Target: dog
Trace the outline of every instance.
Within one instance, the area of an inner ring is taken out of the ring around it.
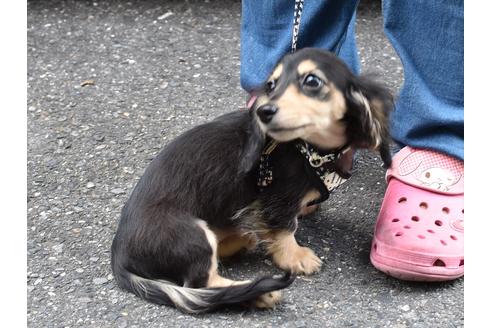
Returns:
[[[319,175],[313,174],[312,169],[322,158],[332,158],[332,170],[343,178],[351,170],[343,162],[344,150],[363,148],[378,150],[385,165],[390,166],[388,117],[393,107],[393,100],[387,89],[367,78],[355,76],[340,59],[327,51],[306,48],[287,55],[277,65],[261,90],[256,91],[257,99],[249,109],[228,113],[212,121],[195,127],[179,136],[167,145],[150,164],[137,184],[123,208],[118,228],[111,247],[111,263],[115,279],[121,287],[151,302],[173,306],[186,313],[200,313],[231,304],[245,304],[259,308],[273,308],[281,299],[280,290],[289,286],[298,274],[312,274],[320,270],[322,262],[311,249],[298,245],[294,235],[298,224],[297,219],[308,206],[320,201],[326,193]],[[251,281],[234,281],[221,276],[218,270],[219,258],[230,256],[242,250],[254,248],[261,243],[277,266],[286,273],[281,277],[267,276]],[[318,158],[305,157],[310,150],[316,150]]]

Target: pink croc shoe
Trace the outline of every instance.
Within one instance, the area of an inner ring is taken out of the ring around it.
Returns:
[[[394,156],[392,166],[387,172],[386,177],[388,185],[376,225],[370,256],[372,264],[378,269],[394,277],[405,280],[424,281],[442,281],[455,279],[464,275],[464,166],[462,161],[434,151],[406,147]]]

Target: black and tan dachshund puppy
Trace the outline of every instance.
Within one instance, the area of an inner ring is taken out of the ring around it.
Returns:
[[[378,149],[386,165],[390,165],[389,136],[387,122],[393,103],[389,91],[370,80],[354,76],[342,61],[329,52],[307,48],[284,57],[274,70],[249,111],[243,110],[221,116],[211,122],[192,128],[167,145],[149,165],[123,208],[118,229],[112,245],[112,266],[115,278],[120,286],[151,302],[175,306],[184,312],[195,313],[211,310],[227,304],[247,304],[262,308],[270,308],[280,301],[280,290],[290,285],[296,274],[312,274],[320,269],[321,261],[310,248],[299,246],[294,236],[297,226],[297,218],[306,205],[320,198],[320,188],[313,180],[309,165],[297,146],[299,142],[306,142],[318,149],[321,154],[346,147]],[[265,277],[250,281],[235,281],[222,277],[217,270],[219,257],[229,256],[241,250],[254,248],[258,243],[262,243],[276,265],[287,273],[281,277]],[[269,171],[274,173],[267,187],[258,185],[260,160],[270,138],[279,142],[268,158]]]

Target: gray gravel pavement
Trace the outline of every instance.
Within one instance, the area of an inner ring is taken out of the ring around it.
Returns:
[[[369,261],[369,250],[374,224],[384,192],[384,173],[376,154],[362,153],[358,158],[354,177],[335,193],[316,215],[300,222],[299,241],[314,249],[324,262],[321,273],[310,277],[300,277],[284,294],[285,301],[275,311],[257,311],[230,309],[198,316],[185,315],[171,308],[153,305],[119,289],[113,280],[109,263],[110,246],[122,206],[132,188],[148,163],[169,140],[189,128],[221,114],[243,107],[246,97],[239,84],[239,39],[240,1],[50,1],[28,2],[28,294],[28,325],[34,327],[405,327],[463,327],[463,279],[448,283],[408,283],[391,278],[373,268]],[[402,81],[402,67],[382,32],[378,1],[363,1],[358,16],[358,36],[364,70],[379,72],[395,92]],[[234,258],[221,264],[223,275],[235,278],[249,278],[262,274],[279,272],[266,257],[259,253]]]

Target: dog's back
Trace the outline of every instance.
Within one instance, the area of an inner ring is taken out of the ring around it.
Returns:
[[[122,218],[133,215],[133,220],[145,220],[147,216],[141,216],[138,211],[154,209],[165,211],[176,210],[188,212],[216,226],[221,226],[225,222],[224,218],[230,217],[235,210],[247,204],[253,199],[256,192],[254,186],[255,172],[251,173],[247,170],[241,169],[240,165],[244,158],[249,143],[256,142],[251,140],[254,128],[248,111],[239,111],[224,115],[211,122],[195,127],[179,136],[164,148],[151,163],[135,188],[122,213]],[[262,142],[258,140],[257,153],[261,152]],[[245,179],[244,183],[238,182]]]

